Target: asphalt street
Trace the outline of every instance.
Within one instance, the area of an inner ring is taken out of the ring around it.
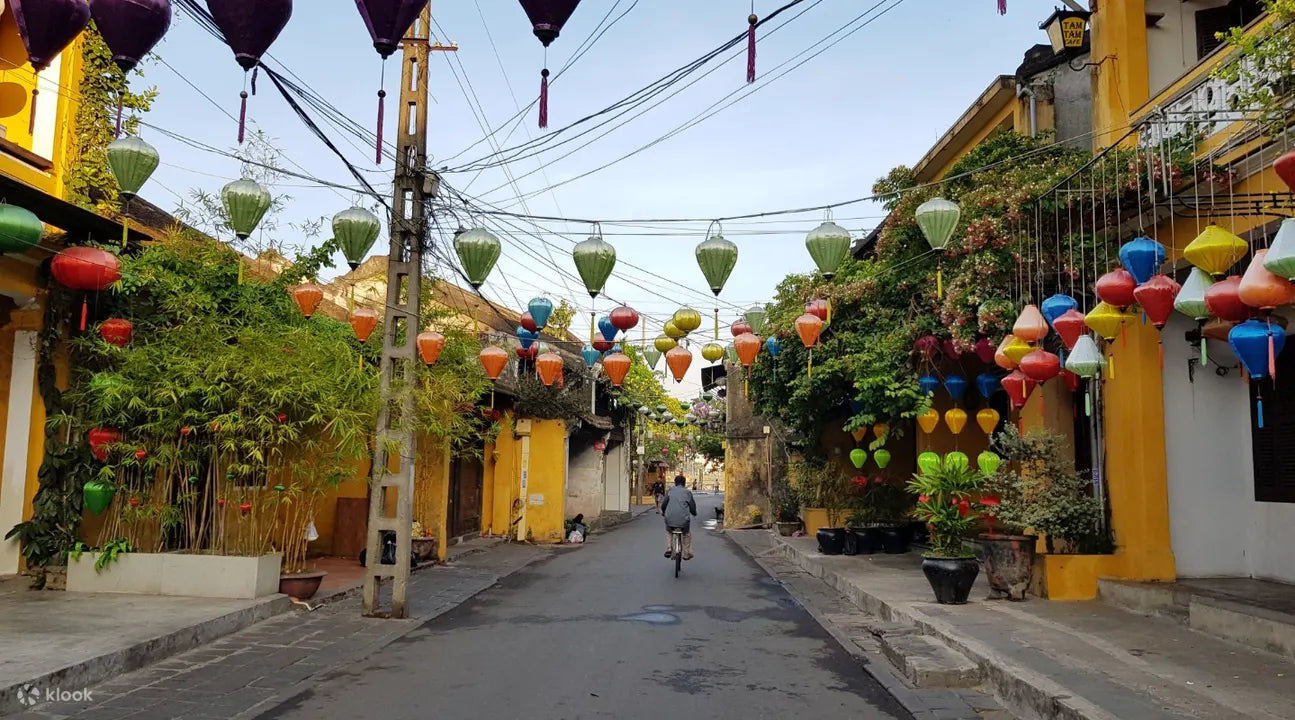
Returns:
[[[703,520],[712,518],[720,496],[699,496],[700,515],[693,523],[695,559],[685,564],[681,578],[673,578],[673,564],[664,557],[664,525],[655,511],[511,576],[467,603],[421,627],[372,656],[328,676],[307,693],[269,712],[268,718],[360,718],[623,719],[842,717],[869,719],[910,717],[788,594],[724,536],[704,529]]]

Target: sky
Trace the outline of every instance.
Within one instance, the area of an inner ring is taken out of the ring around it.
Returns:
[[[1037,25],[1053,10],[1053,1],[1013,0],[1005,17],[990,0],[807,0],[760,30],[756,84],[745,83],[745,41],[687,80],[717,68],[677,95],[657,102],[599,140],[588,141],[619,122],[546,153],[482,172],[448,172],[447,185],[492,205],[523,214],[599,220],[603,237],[618,248],[618,268],[595,307],[600,315],[624,301],[645,315],[649,343],[675,308],[690,305],[705,316],[697,348],[708,339],[714,307],[721,309],[721,342],[740,309],[769,300],[786,273],[813,271],[803,236],[826,218],[823,211],[721,223],[724,236],[739,245],[739,261],[717,303],[694,259],[692,250],[712,229],[711,218],[831,204],[869,195],[874,181],[899,164],[914,164],[999,74],[1012,74],[1029,46],[1048,41]],[[431,56],[429,147],[432,166],[456,168],[491,154],[483,128],[504,128],[494,136],[504,150],[542,136],[532,107],[519,123],[505,124],[536,97],[545,54],[517,0],[433,0],[433,39],[458,44],[458,52]],[[601,24],[606,31],[551,87],[549,134],[611,104],[745,31],[751,0],[584,0],[548,52],[548,67],[556,73]],[[239,152],[236,116],[244,78],[229,50],[180,11],[143,80],[161,91],[146,122],[224,152]],[[383,67],[352,0],[297,0],[294,17],[268,53],[267,61],[294,74],[356,122],[373,128]],[[591,301],[576,277],[569,249],[594,231],[588,223],[511,220],[518,228],[502,233],[503,255],[482,291],[492,300],[515,309],[536,295],[567,299],[583,311],[573,328],[587,327]],[[356,183],[263,77],[249,107],[250,128],[269,138],[287,169],[345,186]],[[239,162],[225,155],[198,149],[146,127],[140,134],[162,153],[163,163],[143,195],[168,210],[198,190],[214,193],[239,174]],[[280,224],[330,216],[363,199],[358,193],[288,177],[270,190],[289,197]],[[339,146],[377,188],[391,188],[393,163],[375,166],[372,147],[328,127]],[[859,236],[879,223],[883,211],[869,202],[835,209],[833,219]],[[387,63],[388,139],[393,138],[400,63],[397,56]],[[666,387],[679,397],[696,396],[702,360],[698,354],[684,383]],[[701,113],[702,122],[596,173],[577,177],[652,143]],[[442,224],[473,226],[487,219],[461,213]],[[786,0],[756,0],[755,13],[767,13]],[[608,222],[662,218],[700,219],[689,223]],[[828,38],[838,43],[796,68]],[[735,91],[736,104],[710,107]],[[453,255],[438,236],[441,256]],[[385,233],[374,250],[385,253]],[[438,274],[452,277],[442,261]]]

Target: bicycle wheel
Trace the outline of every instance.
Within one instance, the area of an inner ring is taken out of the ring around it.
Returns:
[[[675,573],[675,577],[678,578],[681,570],[682,560],[682,535],[676,533],[672,544],[674,548]]]

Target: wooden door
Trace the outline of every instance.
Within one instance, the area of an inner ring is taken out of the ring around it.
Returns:
[[[448,516],[449,533],[452,538],[481,532],[483,470],[481,460],[473,457],[468,458],[456,458],[452,464]]]
[[[368,499],[364,498],[337,498],[332,554],[338,557],[358,559],[361,550],[367,546]]]

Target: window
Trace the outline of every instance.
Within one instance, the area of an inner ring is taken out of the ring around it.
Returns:
[[[1202,10],[1195,13],[1196,34],[1198,59],[1204,58],[1224,44],[1218,37],[1218,33],[1226,33],[1232,27],[1244,27],[1264,13],[1260,0],[1232,0],[1224,6]]]
[[[1295,503],[1295,352],[1284,352],[1276,358],[1278,382],[1275,387],[1271,380],[1250,383],[1252,447],[1254,468],[1255,500],[1261,502],[1276,502]],[[1256,400],[1262,392],[1264,427],[1258,428]]]

